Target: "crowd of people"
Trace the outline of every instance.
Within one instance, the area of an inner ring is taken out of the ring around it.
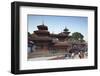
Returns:
[[[87,58],[88,54],[88,50],[87,52],[88,48],[87,50],[87,45],[72,45],[74,46],[70,49],[69,53],[67,53],[65,54],[65,58],[69,58],[68,59],[70,58],[75,59],[73,58],[78,58],[82,59],[83,58]]]

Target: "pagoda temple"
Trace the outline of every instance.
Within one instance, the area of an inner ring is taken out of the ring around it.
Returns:
[[[32,40],[37,47],[36,48],[37,51],[53,51],[51,50],[55,51],[53,50],[57,51],[55,50],[60,51],[58,50],[62,51],[60,50],[64,51],[67,51],[68,49],[68,47],[70,47],[69,43],[67,41],[68,37],[70,32],[66,31],[62,32],[58,34],[50,34],[49,30],[48,32],[48,28],[45,24],[44,26],[44,22],[42,25],[39,25],[37,26],[38,30],[33,31],[34,36],[33,36],[31,40]],[[66,29],[67,28],[63,29],[66,30]]]
[[[73,42],[75,41],[71,41],[71,36],[69,35],[70,33],[68,29],[66,28],[63,30],[64,31],[57,34],[51,33],[48,31],[48,27],[43,23],[43,24],[37,26],[37,30],[34,30],[32,34],[31,35],[28,31],[28,50],[29,50],[28,54],[28,58],[43,57],[59,56],[61,55],[66,56],[68,54],[73,54],[71,53],[78,54],[80,52],[81,54],[81,51],[83,55],[83,52],[87,52],[87,44],[79,41]]]
[[[39,25],[37,26],[38,30],[34,31],[35,36],[32,38],[33,41],[37,47],[37,50],[40,50],[47,51],[52,42],[52,40],[50,36],[50,34],[48,30],[48,27],[46,25],[42,24],[43,25]]]
[[[61,34],[60,32],[57,36],[58,40],[58,42],[56,42],[53,46],[55,49],[59,51],[60,49],[60,51],[64,51],[68,52],[68,48],[70,47],[70,43],[67,41],[68,37],[68,34],[65,34],[63,31]]]

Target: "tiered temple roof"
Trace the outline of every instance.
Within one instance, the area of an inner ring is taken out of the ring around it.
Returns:
[[[57,48],[65,48],[65,49],[70,46],[69,43],[64,39],[68,38],[70,32],[66,31],[62,32],[58,34],[50,34],[49,30],[48,32],[48,27],[46,25],[42,24],[43,25],[39,25],[37,26],[38,30],[35,30],[34,33],[34,37],[32,38],[33,42],[36,42],[34,43],[39,45],[37,46],[42,46],[46,48],[46,47]],[[57,39],[55,43],[54,41],[54,37],[55,38]]]

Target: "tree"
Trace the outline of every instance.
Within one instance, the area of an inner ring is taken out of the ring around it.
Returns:
[[[84,36],[80,33],[80,40],[83,40]]]
[[[29,31],[28,33],[28,37],[32,36],[31,35]]]
[[[83,40],[84,36],[82,34],[78,32],[74,32],[72,35],[72,38],[76,40]]]

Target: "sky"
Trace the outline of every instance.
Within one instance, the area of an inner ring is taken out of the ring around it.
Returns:
[[[48,26],[48,32],[49,30],[51,34],[52,33],[58,34],[57,33],[63,32],[64,28],[68,28],[69,30],[70,33],[71,31],[70,35],[74,32],[79,32],[83,35],[85,40],[88,41],[88,35],[87,37],[88,33],[88,17],[74,16],[57,16],[43,15],[29,15],[27,16],[28,26],[28,32],[33,33],[33,31],[38,30],[37,27],[39,25],[43,24],[44,22],[44,25]]]

